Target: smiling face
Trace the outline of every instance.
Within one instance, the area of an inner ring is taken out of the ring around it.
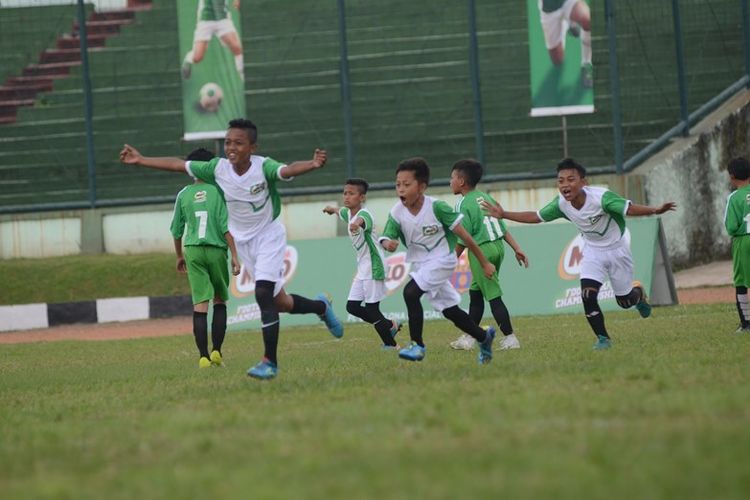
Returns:
[[[357,210],[361,207],[365,200],[366,196],[358,185],[347,184],[344,186],[343,197],[343,205],[347,208],[351,210]]]
[[[421,199],[427,187],[426,183],[418,182],[414,172],[409,170],[402,170],[397,173],[396,184],[396,191],[399,198],[404,205],[408,208],[412,208],[416,206]]]
[[[245,130],[236,128],[229,128],[225,136],[224,149],[226,157],[233,166],[241,168],[249,164],[250,157],[256,150],[257,145],[251,142],[248,134]]]
[[[580,173],[576,169],[570,168],[572,169],[563,169],[558,172],[558,188],[560,193],[566,201],[571,202],[580,197],[583,188],[586,184],[585,178],[581,177]]]

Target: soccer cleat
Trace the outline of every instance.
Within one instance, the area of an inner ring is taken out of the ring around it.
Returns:
[[[479,344],[480,348],[480,352],[478,354],[478,362],[481,364],[486,364],[491,362],[493,355],[492,348],[492,344],[494,340],[496,333],[495,328],[490,326],[486,330],[486,337],[484,341]]]
[[[210,361],[213,366],[219,367],[223,367],[223,361],[221,353],[217,350],[213,350],[210,355]]]
[[[381,347],[381,350],[384,351],[397,351],[401,349],[401,347],[397,344],[392,346],[390,345],[383,344]]]
[[[326,307],[325,313],[319,317],[323,320],[330,333],[336,338],[340,338],[343,336],[344,332],[343,326],[339,320],[335,315],[330,298],[325,294],[321,293],[315,298],[325,303]]]
[[[198,365],[200,369],[207,368],[211,367],[211,361],[206,357],[202,357],[199,359],[199,363]]]
[[[646,318],[650,316],[652,311],[652,308],[648,300],[648,297],[643,286],[640,281],[633,281],[633,288],[640,288],[642,293],[641,300],[635,306],[639,313],[642,318]]]
[[[520,349],[520,343],[514,333],[509,335],[504,336],[500,344],[500,350]]]
[[[395,339],[396,336],[401,329],[402,328],[402,324],[400,321],[392,320],[392,326],[390,331],[391,337]]]
[[[594,83],[593,66],[591,63],[584,63],[581,67],[581,80],[583,88],[592,88]]]
[[[611,348],[611,338],[601,335],[597,335],[597,342],[593,346],[593,350],[606,350]]]
[[[750,325],[747,326],[739,325],[737,329],[736,329],[734,333],[739,335],[743,334],[750,333]]]
[[[474,338],[469,335],[464,333],[460,337],[449,344],[452,349],[459,350],[472,350],[476,342]]]
[[[184,61],[182,65],[181,70],[182,78],[186,80],[190,78],[192,70],[192,65],[189,61]]]
[[[274,378],[277,374],[278,370],[277,365],[266,358],[263,358],[260,362],[251,368],[247,370],[247,375],[253,378],[264,380],[268,380]]]
[[[418,345],[416,342],[412,342],[409,346],[399,351],[399,358],[411,361],[420,361],[424,359],[425,355],[426,348]]]

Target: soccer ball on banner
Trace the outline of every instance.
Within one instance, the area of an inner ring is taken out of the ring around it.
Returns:
[[[199,93],[201,108],[207,112],[216,112],[220,106],[223,98],[223,92],[220,86],[216,83],[210,82],[202,86]]]

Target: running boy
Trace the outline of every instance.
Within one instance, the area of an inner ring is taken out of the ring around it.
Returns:
[[[183,188],[177,195],[170,230],[174,238],[174,246],[177,258],[177,271],[187,273],[191,289],[193,305],[193,333],[200,356],[199,368],[223,365],[221,349],[226,330],[226,302],[228,298],[229,276],[227,266],[227,245],[231,252],[232,274],[237,275],[240,270],[235,244],[227,225],[227,210],[221,193],[216,187],[196,179],[194,183]],[[209,302],[213,297],[212,350],[209,356],[207,333],[207,317]],[[213,158],[213,153],[201,148],[189,153],[187,160],[207,161]],[[185,234],[183,252],[183,234]]]
[[[400,239],[407,249],[406,261],[412,264],[411,277],[403,292],[408,314],[411,345],[399,351],[400,358],[412,361],[421,361],[426,354],[422,335],[424,315],[420,299],[426,292],[431,305],[459,328],[480,342],[479,364],[489,363],[492,358],[492,344],[496,331],[492,326],[485,331],[474,322],[467,313],[458,307],[460,296],[449,281],[457,263],[455,248],[457,235],[478,259],[485,277],[491,278],[496,272],[494,265],[488,261],[472,238],[460,224],[463,216],[454,212],[446,203],[424,194],[429,183],[429,166],[423,158],[412,158],[401,161],[396,170],[396,191],[400,201],[391,209],[384,233],[378,241],[389,252],[396,251]]]
[[[750,313],[748,301],[748,286],[750,286],[750,236],[750,163],[746,158],[739,157],[731,160],[727,166],[727,170],[731,183],[735,189],[728,197],[724,219],[726,229],[732,239],[732,253],[734,281],[736,289],[736,304],[740,320],[736,333],[745,333],[750,332]]]
[[[481,202],[481,206],[492,216],[524,223],[548,222],[558,218],[566,218],[578,228],[585,242],[580,272],[581,294],[585,315],[597,339],[593,349],[599,350],[611,348],[611,339],[605,327],[604,318],[598,303],[598,293],[604,282],[610,280],[618,305],[623,308],[635,307],[643,318],[650,316],[651,308],[644,290],[639,281],[633,281],[633,261],[630,246],[630,234],[626,227],[625,216],[641,216],[661,214],[676,208],[675,202],[668,202],[658,207],[653,207],[635,204],[604,188],[586,186],[585,168],[568,157],[557,165],[559,195],[539,211],[511,212],[503,210],[502,206]]]
[[[494,205],[498,204],[493,198],[476,188],[483,174],[483,167],[477,160],[465,159],[455,163],[452,168],[450,186],[454,194],[463,196],[455,204],[455,211],[463,215],[462,225],[474,240],[488,260],[494,265],[497,271],[490,279],[483,275],[481,265],[474,255],[470,253],[468,257],[472,274],[472,280],[469,291],[470,300],[469,315],[475,323],[480,324],[484,313],[484,300],[488,300],[493,316],[504,336],[500,346],[501,350],[516,349],[520,348],[520,343],[514,334],[508,310],[502,299],[502,293],[498,275],[505,253],[503,239],[510,245],[519,264],[528,267],[528,260],[513,237],[509,233],[502,221],[485,215],[478,203],[483,200]],[[449,345],[455,349],[472,349],[475,342],[471,336],[464,334]],[[465,247],[463,241],[459,241],[455,251],[459,258]]]
[[[329,299],[321,293],[314,301],[295,294],[288,295],[283,288],[284,254],[286,246],[286,231],[280,220],[281,202],[277,184],[323,167],[328,156],[325,151],[316,148],[312,160],[295,162],[288,165],[266,157],[255,155],[257,148],[257,127],[248,119],[236,119],[231,121],[225,138],[224,147],[227,158],[215,158],[209,162],[186,162],[178,158],[144,157],[133,147],[126,144],[120,154],[120,162],[169,171],[183,172],[221,188],[227,204],[229,229],[234,237],[240,259],[255,280],[255,297],[261,313],[262,330],[265,349],[264,358],[247,372],[250,377],[270,380],[277,375],[277,348],[279,332],[279,312],[298,314],[315,313],[324,321],[331,334],[338,338],[343,337],[343,327],[335,315]]]
[[[322,211],[330,215],[336,214],[345,222],[357,257],[357,272],[350,289],[346,308],[349,313],[373,325],[383,343],[383,349],[397,349],[395,338],[401,325],[385,318],[379,308],[379,304],[386,294],[385,278],[387,274],[387,269],[381,248],[376,244],[377,238],[374,228],[374,218],[364,205],[369,184],[363,179],[353,178],[345,182],[343,194],[343,208],[327,206]]]

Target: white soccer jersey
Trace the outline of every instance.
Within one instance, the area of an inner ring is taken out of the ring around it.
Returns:
[[[230,232],[237,241],[245,241],[250,240],[271,224],[281,224],[277,220],[281,210],[281,202],[277,187],[278,180],[290,181],[281,177],[280,170],[286,165],[270,158],[252,155],[250,159],[251,163],[249,170],[242,175],[237,174],[228,160],[224,158],[215,158],[208,162],[190,161],[186,162],[186,171],[193,177],[218,186],[222,191],[226,202],[229,218],[228,223]]]
[[[622,243],[622,238],[626,230],[625,215],[632,201],[623,198],[605,188],[584,186],[583,190],[586,194],[586,201],[579,211],[572,204],[559,195],[547,205],[537,212],[538,217],[543,221],[547,222],[562,217],[567,219],[577,227],[587,244],[593,247],[608,247]]]
[[[347,223],[347,231],[350,236],[352,244],[357,256],[357,273],[356,278],[366,280],[385,280],[386,271],[385,260],[380,245],[377,244],[377,235],[374,229],[374,220],[370,212],[364,207],[359,210],[356,214],[352,215],[350,209],[344,207],[340,209],[339,215],[342,220]],[[359,216],[365,221],[365,226],[354,233],[349,228],[350,224]]]

